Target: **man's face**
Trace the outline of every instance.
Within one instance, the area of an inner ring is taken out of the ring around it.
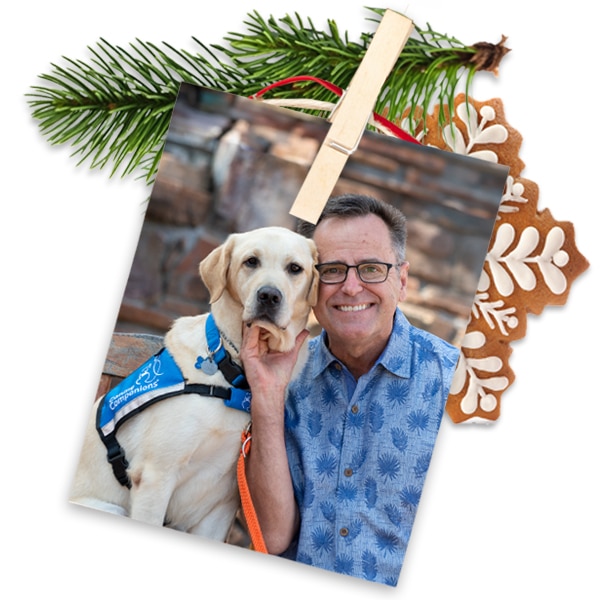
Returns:
[[[356,269],[349,269],[345,282],[337,284],[320,284],[318,302],[314,309],[315,315],[328,334],[331,350],[337,355],[336,351],[352,345],[363,347],[365,351],[383,349],[391,332],[396,305],[405,298],[408,267],[406,262],[403,266],[390,268],[387,280],[381,283],[365,283],[360,280]],[[364,216],[341,218],[327,218],[316,227],[313,238],[317,246],[320,263],[337,262],[353,265],[375,261],[396,264],[398,260],[393,250],[389,229],[380,217],[371,214]]]

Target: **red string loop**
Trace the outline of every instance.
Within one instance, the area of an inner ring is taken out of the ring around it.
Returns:
[[[269,85],[249,97],[255,99],[262,97],[266,93],[278,87],[301,82],[311,81],[319,84],[335,94],[340,98],[343,94],[345,90],[328,81],[312,76],[296,76],[280,80]],[[418,140],[378,113],[373,113],[373,119],[388,130],[396,137],[405,141],[420,144]]]

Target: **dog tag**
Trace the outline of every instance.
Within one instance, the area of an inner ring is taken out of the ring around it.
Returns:
[[[198,360],[196,364],[196,367],[201,369],[203,373],[209,375],[214,375],[218,370],[218,366],[214,360],[210,357],[203,359],[202,357],[198,357]]]

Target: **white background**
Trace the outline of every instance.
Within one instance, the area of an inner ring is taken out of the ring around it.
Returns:
[[[567,305],[529,318],[527,339],[513,344],[511,363],[518,380],[503,397],[502,416],[493,426],[460,426],[444,421],[398,588],[390,589],[140,524],[69,505],[66,498],[81,443],[82,434],[137,240],[148,190],[137,180],[108,179],[108,173],[77,167],[67,148],[53,148],[43,139],[30,115],[24,95],[61,56],[88,59],[86,48],[103,37],[118,45],[140,39],[195,50],[192,35],[208,43],[220,43],[227,32],[244,30],[243,19],[251,9],[278,17],[294,11],[322,26],[330,16],[354,38],[371,28],[361,0],[336,3],[308,0],[203,3],[183,1],[86,3],[57,0],[45,3],[13,3],[4,11],[0,58],[2,62],[1,233],[3,343],[1,434],[1,596],[13,599],[53,594],[69,599],[136,596],[203,598],[209,590],[225,595],[335,597],[487,599],[564,597],[582,599],[600,598],[598,492],[599,420],[597,299],[598,127],[596,83],[597,25],[587,2],[573,0],[556,11],[547,4],[510,0],[492,4],[477,0],[392,2],[388,5],[424,27],[426,23],[467,43],[496,42],[506,33],[512,52],[503,60],[499,78],[480,73],[473,95],[477,99],[502,98],[508,122],[525,137],[520,154],[526,165],[523,175],[540,185],[539,209],[549,208],[555,219],[575,223],[577,245],[592,267],[574,282]]]

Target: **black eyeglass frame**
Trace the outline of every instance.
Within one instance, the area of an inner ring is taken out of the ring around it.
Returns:
[[[379,261],[365,261],[354,265],[350,265],[336,261],[316,264],[315,267],[319,274],[319,278],[320,282],[326,285],[337,285],[345,282],[351,268],[355,268],[357,271],[357,275],[362,282],[368,284],[374,284],[383,283],[388,279],[390,271],[392,267],[398,267],[406,263],[403,262],[399,263],[390,263]],[[359,269],[361,267],[366,265],[376,265],[385,266],[387,269],[384,279],[380,281],[368,281],[363,278]],[[319,268],[332,265],[343,267],[346,269],[341,280],[333,282],[334,281],[323,281],[321,272]]]

